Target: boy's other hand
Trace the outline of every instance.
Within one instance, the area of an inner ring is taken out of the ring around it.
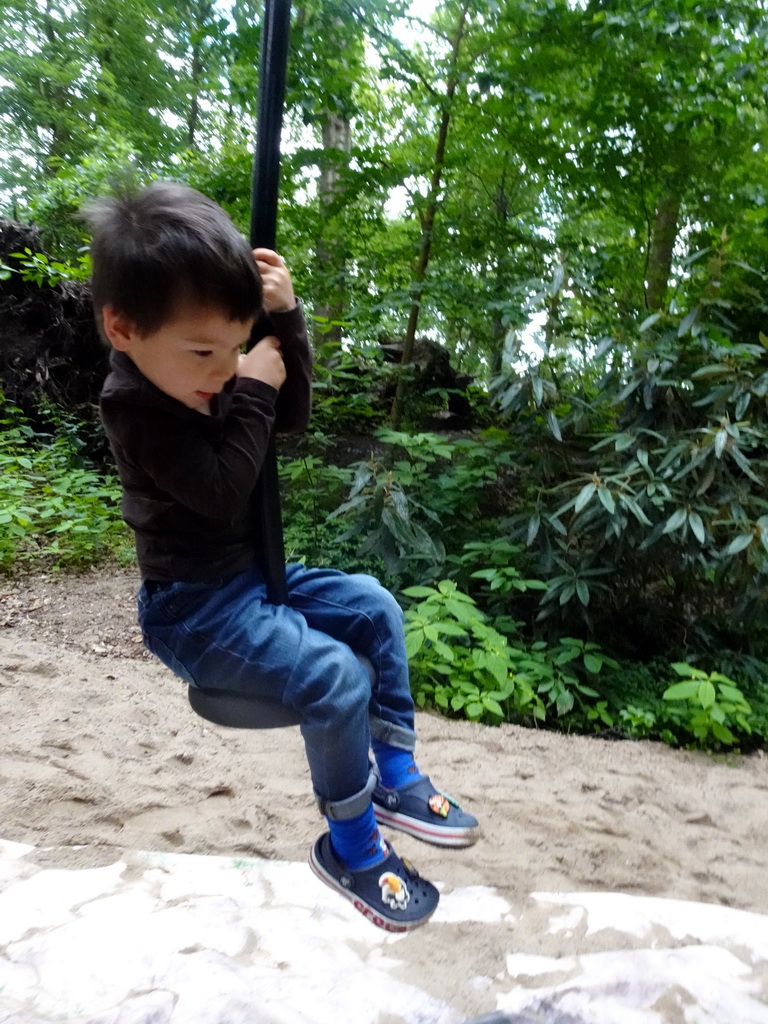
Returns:
[[[293,309],[297,305],[290,274],[279,254],[270,249],[258,248],[252,251],[262,280],[264,308],[266,312],[286,312]]]
[[[269,335],[260,340],[249,352],[240,356],[237,372],[237,376],[253,378],[264,382],[279,390],[286,378],[286,371],[280,348],[280,343],[277,337]]]

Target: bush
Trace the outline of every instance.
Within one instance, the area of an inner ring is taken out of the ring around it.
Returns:
[[[752,709],[742,693],[728,677],[716,672],[708,674],[685,663],[676,663],[671,666],[684,680],[669,687],[662,696],[665,701],[680,702],[679,718],[692,737],[695,745],[703,747],[737,747],[739,743],[738,736],[750,735],[752,731],[750,723]]]
[[[531,372],[527,383],[509,378],[498,384],[498,398],[512,417],[511,430],[532,432],[522,491],[532,499],[507,517],[506,536],[529,553],[525,571],[548,584],[538,618],[550,637],[575,631],[610,647],[616,656],[696,659],[726,649],[763,657],[768,639],[768,503],[764,494],[768,463],[768,338],[757,344],[733,340],[717,306],[701,305],[684,318],[654,316],[641,325],[641,340],[634,359],[614,346],[611,367],[590,389],[550,372],[546,387],[535,387],[548,373],[544,363]]]
[[[414,698],[418,707],[493,725],[510,722],[614,737],[661,740],[671,745],[713,750],[753,748],[768,739],[768,702],[764,691],[753,706],[734,682],[720,673],[708,674],[687,664],[620,665],[593,643],[566,636],[550,646],[542,640],[527,644],[521,637],[504,633],[450,580],[442,580],[434,587],[411,586],[402,593],[411,603],[405,614],[405,634]],[[674,673],[685,680],[671,685]]]
[[[562,724],[572,712],[593,713],[591,718],[612,724],[598,693],[588,682],[598,675],[604,664],[617,665],[594,645],[570,637],[549,648],[544,642],[526,643],[520,638],[506,635],[451,580],[441,580],[435,588],[416,586],[403,591],[406,598],[421,599],[406,610],[406,647],[410,661],[412,687],[418,707],[430,706],[474,720],[497,724],[504,721],[530,724],[541,722]]]
[[[60,424],[63,433],[57,437],[36,433],[17,408],[3,404],[0,413],[0,568],[6,572],[23,565],[82,568],[111,556],[124,563],[133,557],[133,538],[121,519],[119,482],[115,476],[99,474],[83,455],[75,433]]]
[[[383,362],[381,350],[376,346],[343,348],[336,342],[327,341],[318,348],[313,387],[313,427],[327,434],[354,433],[369,433],[383,424],[388,414],[391,401],[386,399],[392,376],[392,368]]]
[[[357,539],[359,555],[380,557],[394,588],[413,583],[429,583],[444,573],[448,563],[459,557],[464,545],[480,537],[497,535],[494,501],[495,490],[514,458],[503,431],[483,431],[469,438],[450,439],[434,433],[410,434],[383,429],[377,432],[378,439],[391,447],[385,456],[374,456],[353,466],[355,474],[347,500],[331,514],[345,522],[344,539]]]

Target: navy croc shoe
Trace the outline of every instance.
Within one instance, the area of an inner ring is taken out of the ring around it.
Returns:
[[[310,853],[309,864],[314,874],[333,889],[352,902],[356,909],[375,925],[390,932],[405,932],[424,924],[434,912],[439,900],[439,893],[435,886],[420,877],[411,863],[398,857],[390,845],[388,857],[375,867],[355,872],[349,871],[337,858],[333,850],[329,833],[323,833],[315,843]]]
[[[477,819],[461,810],[458,804],[450,797],[437,790],[428,777],[425,776],[398,789],[388,789],[378,784],[372,795],[375,816],[379,824],[403,831],[417,838],[438,846],[459,848],[473,845],[480,836],[480,828]]]

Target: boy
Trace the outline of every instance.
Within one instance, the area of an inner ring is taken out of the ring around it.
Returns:
[[[315,796],[330,829],[313,845],[309,864],[317,876],[383,929],[403,932],[425,922],[438,904],[438,891],[395,853],[379,834],[377,819],[437,845],[466,846],[478,838],[478,822],[437,790],[413,762],[414,722],[400,608],[373,577],[289,565],[287,572],[289,604],[277,607],[267,601],[253,514],[254,490],[272,428],[303,430],[309,418],[311,358],[304,319],[282,259],[269,249],[251,251],[225,213],[205,196],[179,184],[157,183],[137,194],[97,201],[86,210],[93,232],[93,299],[100,330],[111,345],[110,370],[101,395],[101,415],[122,478],[124,518],[134,530],[142,583],[139,595],[139,620],[147,648],[185,681],[204,688],[249,690],[298,710]],[[259,340],[246,355],[241,351],[251,336]],[[374,669],[370,675],[357,656],[366,657]]]

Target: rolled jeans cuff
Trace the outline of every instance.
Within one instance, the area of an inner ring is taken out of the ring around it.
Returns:
[[[348,820],[362,814],[367,808],[371,802],[371,795],[378,782],[378,775],[371,769],[365,787],[357,793],[343,800],[333,801],[321,797],[315,792],[316,802],[321,813],[330,820]]]
[[[411,752],[415,751],[416,739],[416,733],[412,730],[386,721],[370,714],[369,719],[371,736],[393,747]]]

